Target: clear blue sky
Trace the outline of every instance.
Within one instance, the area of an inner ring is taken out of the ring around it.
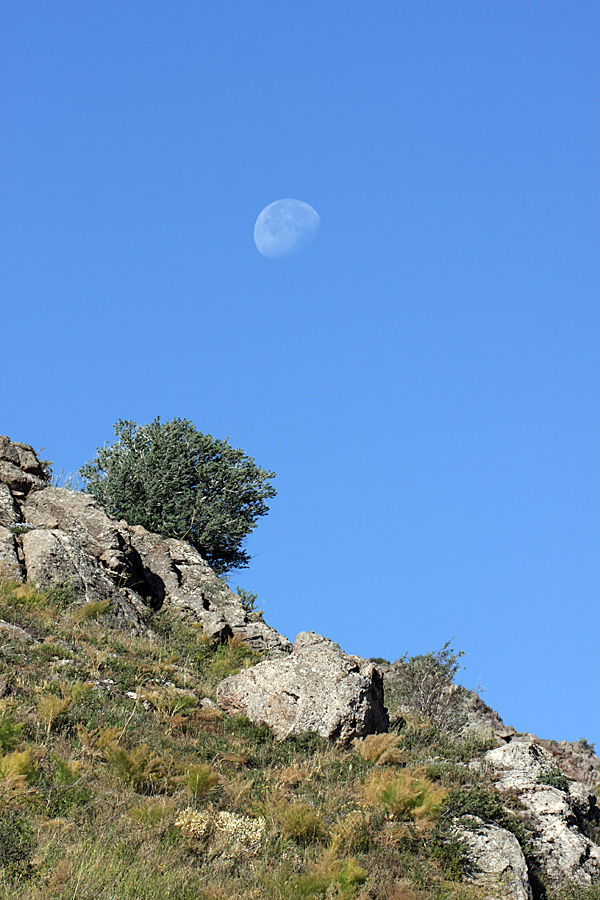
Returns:
[[[0,432],[45,449],[58,470],[73,471],[110,438],[117,419],[189,418],[202,431],[230,440],[277,474],[278,496],[248,545],[255,559],[232,583],[257,592],[268,621],[290,637],[307,628],[334,638],[349,652],[390,658],[438,649],[449,637],[467,653],[463,683],[488,687],[483,696],[510,724],[543,737],[600,740],[599,611],[600,480],[599,355],[599,4],[593,0],[301,2],[274,0],[102,0],[4,0],[2,7],[2,379]],[[253,243],[254,219],[266,204],[287,196],[311,203],[323,220],[318,240],[295,257],[276,261],[260,256]]]

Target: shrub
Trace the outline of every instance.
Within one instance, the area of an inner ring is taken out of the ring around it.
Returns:
[[[115,742],[105,747],[104,754],[107,761],[122,780],[133,788],[137,793],[148,794],[156,792],[164,781],[166,773],[166,765],[164,760],[152,752],[146,744],[141,744],[129,751]]]
[[[434,728],[442,732],[460,733],[466,722],[466,716],[463,709],[461,690],[454,683],[455,677],[461,667],[459,660],[465,654],[461,651],[456,652],[451,648],[451,639],[437,652],[415,656],[409,659],[403,657],[393,665],[400,677],[400,685],[398,689],[399,700],[402,705],[414,711]]]
[[[24,726],[22,723],[15,723],[10,715],[4,712],[0,721],[0,751],[3,753],[13,751],[19,742]]]
[[[257,519],[268,512],[267,501],[277,493],[269,481],[275,474],[260,468],[242,450],[231,447],[228,442],[198,432],[191,421],[178,418],[163,423],[157,418],[147,425],[139,426],[133,422],[120,420],[115,426],[116,443],[99,448],[95,458],[78,470],[86,482],[85,490],[95,496],[110,514],[165,536],[186,539],[197,549],[217,573],[247,566],[251,558],[241,545],[256,525]]]
[[[566,793],[569,793],[569,780],[561,773],[559,769],[554,769],[550,771],[540,773],[537,779],[538,783],[550,786]]]
[[[444,820],[473,816],[477,817],[486,823],[495,824],[511,832],[517,839],[524,850],[528,850],[527,843],[527,832],[519,819],[507,809],[499,795],[494,790],[477,786],[454,789],[448,792],[441,809],[441,814]],[[468,825],[468,818],[464,823]]]
[[[19,752],[15,751],[4,756],[0,760],[0,777],[8,779],[13,778],[21,779],[30,784],[36,780],[39,774],[31,749]]]
[[[335,897],[339,900],[350,900],[355,897],[358,889],[366,882],[368,874],[353,858],[339,860],[328,851],[314,867],[312,871],[293,879],[290,885],[292,898],[300,900],[316,900],[323,897]]]
[[[31,874],[30,861],[33,855],[35,848],[34,832],[29,822],[15,811],[10,809],[4,809],[0,818],[0,867],[8,878],[23,877]]]

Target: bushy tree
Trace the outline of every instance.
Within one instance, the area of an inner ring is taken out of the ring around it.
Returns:
[[[96,457],[78,470],[85,481],[84,490],[94,496],[111,515],[165,536],[185,539],[195,547],[218,574],[248,565],[251,556],[242,548],[243,541],[256,526],[257,519],[269,512],[265,500],[275,496],[276,491],[269,481],[276,474],[258,467],[254,460],[228,443],[198,431],[191,421],[179,418],[162,423],[159,416],[149,424],[140,426],[133,422],[120,420],[114,427],[117,440],[98,449]]]
[[[394,663],[394,667],[400,678],[400,683],[397,689],[400,701],[406,708],[414,711],[433,726],[443,732],[460,732],[466,722],[463,692],[454,682],[455,677],[462,667],[459,660],[464,655],[463,651],[453,651],[450,640],[438,651],[407,658],[406,655]]]

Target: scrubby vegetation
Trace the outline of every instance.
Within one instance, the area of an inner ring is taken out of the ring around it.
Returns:
[[[108,629],[101,608],[82,618],[65,591],[43,592],[30,585],[4,583],[0,589],[0,617],[28,631],[34,642],[0,634],[0,898],[15,900],[254,900],[317,900],[324,897],[346,900],[451,900],[482,896],[461,881],[464,848],[452,836],[448,816],[487,812],[495,821],[513,822],[487,791],[484,769],[467,765],[482,746],[453,737],[425,721],[386,735],[370,737],[346,749],[330,746],[313,733],[277,743],[267,727],[253,725],[244,717],[226,718],[212,703],[218,681],[259,658],[237,639],[218,646],[207,640],[198,627],[187,627],[165,613],[148,613],[156,637],[145,639]]]

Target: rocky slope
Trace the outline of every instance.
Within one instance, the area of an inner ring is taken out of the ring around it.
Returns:
[[[313,633],[299,635],[294,645],[246,608],[187,542],[164,538],[112,518],[88,495],[50,486],[42,463],[30,446],[0,436],[0,578],[37,585],[52,592],[68,590],[75,607],[108,609],[103,621],[147,641],[154,641],[156,617],[164,613],[201,629],[205,639],[222,644],[233,638],[261,655],[261,662],[223,679],[216,692],[217,703],[227,715],[244,714],[257,728],[267,725],[278,740],[314,733],[346,749],[354,742],[366,759],[377,760],[364,740],[389,731],[388,705],[392,708],[393,725],[417,771],[450,771],[451,740],[482,749],[472,753],[459,784],[474,780],[468,804],[458,788],[450,791],[443,814],[445,841],[457,841],[469,862],[460,869],[463,882],[474,886],[485,900],[542,900],[564,884],[592,891],[600,884],[600,817],[593,788],[600,783],[600,762],[589,746],[544,740],[514,732],[475,694],[451,684],[442,686],[446,704],[455,711],[443,742],[426,744],[427,724],[407,725],[415,708],[403,687],[402,665],[347,656],[336,643]],[[0,640],[35,643],[38,638],[14,621],[0,620]],[[15,672],[0,671],[0,690],[8,685]],[[424,749],[414,754],[415,733]],[[398,756],[388,758],[398,767]]]

